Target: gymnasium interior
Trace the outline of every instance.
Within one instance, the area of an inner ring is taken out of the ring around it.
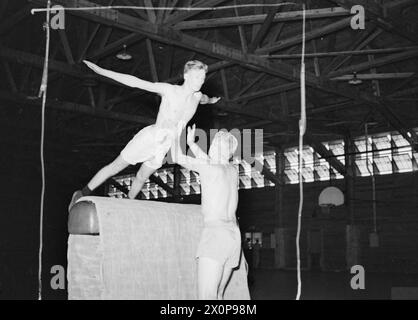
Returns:
[[[0,300],[47,300],[87,299],[101,296],[85,274],[101,263],[77,255],[83,239],[98,239],[96,232],[76,237],[68,208],[74,191],[81,189],[98,170],[115,159],[124,147],[139,130],[154,123],[162,100],[155,94],[126,86],[92,72],[82,61],[88,60],[104,68],[150,81],[182,85],[184,63],[197,59],[208,65],[206,80],[201,91],[209,96],[222,98],[216,105],[200,105],[190,123],[209,135],[212,130],[235,130],[246,144],[247,155],[237,154],[232,161],[239,171],[237,218],[242,238],[243,255],[248,267],[245,281],[251,300],[294,300],[300,285],[300,300],[375,300],[418,299],[418,2],[413,0],[294,0],[290,2],[267,0],[53,0],[48,4],[82,10],[46,11],[48,0],[1,0],[0,5],[0,138],[2,146],[0,172],[3,179],[0,195]],[[119,229],[137,235],[135,250],[125,252],[126,264],[138,274],[136,293],[145,288],[150,295],[125,296],[129,298],[169,299],[152,292],[155,280],[160,290],[182,289],[182,281],[167,289],[165,283],[184,271],[183,266],[173,267],[189,251],[193,254],[195,238],[189,236],[195,221],[170,220],[170,211],[182,217],[196,213],[201,205],[200,175],[168,161],[149,178],[135,201],[126,197],[141,163],[128,167],[93,192],[104,217],[109,203],[114,210],[123,206],[150,209],[138,226],[126,223]],[[149,260],[162,266],[154,269],[139,256],[139,247]],[[73,259],[84,259],[87,268],[77,272]],[[300,146],[301,120],[305,117],[306,131]],[[48,78],[44,102],[42,92],[45,74]],[[114,241],[122,241],[127,235],[119,237],[114,228]],[[188,299],[173,292],[172,299]],[[164,273],[165,259],[169,265],[170,273]],[[45,25],[48,12],[51,25]],[[50,52],[46,60],[46,42]]]

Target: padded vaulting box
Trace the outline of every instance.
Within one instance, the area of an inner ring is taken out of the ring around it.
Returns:
[[[89,299],[98,300],[102,299],[153,300],[197,300],[197,284],[195,255],[204,221],[198,205],[190,205],[96,197],[81,198],[71,211],[68,222],[69,235],[68,248],[68,291],[70,300]],[[225,300],[246,300],[250,298],[247,280],[247,265],[243,254],[240,265],[234,272],[225,291]]]

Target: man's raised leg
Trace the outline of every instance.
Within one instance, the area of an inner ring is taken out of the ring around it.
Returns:
[[[150,167],[145,163],[143,163],[136,176],[134,180],[133,181],[128,197],[131,199],[135,199],[141,190],[144,184],[149,178],[156,170],[155,169]]]
[[[204,257],[199,257],[198,262],[198,296],[199,300],[218,300],[218,288],[219,288],[223,273],[223,267],[220,263],[213,259]]]
[[[107,180],[112,177],[116,175],[123,170],[129,166],[130,164],[127,162],[119,155],[113,162],[106,166],[101,169],[92,179],[87,185],[88,188],[93,191],[94,190]]]

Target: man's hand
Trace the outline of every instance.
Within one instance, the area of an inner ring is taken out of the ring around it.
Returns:
[[[211,99],[210,97],[208,104],[215,104],[222,98],[218,97],[212,97]]]
[[[187,134],[187,144],[190,146],[195,143],[195,134],[196,126],[195,123],[192,127],[188,127]]]
[[[93,63],[86,60],[83,60],[84,63],[91,69],[95,72],[99,74],[101,74],[103,70],[102,68]]]
[[[209,160],[208,156],[195,142],[195,135],[196,127],[195,123],[192,127],[188,127],[187,134],[187,143],[194,155],[195,155],[196,159],[206,162]]]
[[[207,95],[203,94],[201,99],[200,104],[215,104],[222,98],[218,97],[215,97],[209,98]]]

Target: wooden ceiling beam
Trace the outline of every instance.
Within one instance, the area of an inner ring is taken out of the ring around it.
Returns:
[[[172,14],[165,19],[164,24],[167,25],[174,25],[182,21],[186,20],[199,14],[205,11],[203,10],[193,10],[189,11],[179,11],[175,13]],[[197,8],[202,7],[215,7],[220,4],[226,1],[227,0],[201,0],[197,2],[191,7],[193,7]]]
[[[167,11],[159,10],[156,14],[156,23],[160,24],[163,23],[166,12]],[[167,0],[160,0],[159,7],[166,7],[167,5]]]
[[[403,120],[401,120],[399,116],[393,111],[391,106],[389,102],[385,102],[378,108],[375,110],[380,113],[388,122],[388,123],[404,137],[415,151],[418,152],[418,136],[412,128],[408,128],[405,124]]]
[[[418,75],[416,73],[412,72],[405,72],[403,73],[378,73],[360,74],[356,74],[356,78],[362,80],[379,80],[398,79],[402,79],[406,78],[415,77],[415,79]],[[354,75],[352,74],[349,74],[345,75],[329,79],[332,81],[348,81],[354,79]]]
[[[149,21],[154,24],[155,22],[156,24],[157,18],[156,13],[154,9],[149,9],[154,7],[152,1],[150,0],[144,0],[144,3],[147,8],[148,6],[148,9],[146,11],[148,17],[148,21]]]
[[[139,22],[135,18],[125,15],[114,10],[114,12],[103,14],[99,12],[91,11],[84,12],[83,15],[95,20],[99,20],[105,23],[125,29],[144,34],[156,40],[175,45],[180,46],[216,57],[239,63],[247,67],[263,71],[293,81],[299,81],[299,73],[297,69],[286,64],[280,63],[275,64],[253,55],[244,55],[238,50],[186,35],[171,28],[161,26],[149,25],[145,25]],[[311,86],[318,89],[337,94],[354,99],[363,99],[367,102],[375,104],[377,103],[376,99],[367,94],[361,93],[357,90],[353,90],[347,87],[343,89],[339,89],[328,81],[321,81],[312,74],[307,73],[306,78],[307,85]],[[94,4],[85,0],[76,1],[65,1],[66,4],[74,6],[94,6]],[[110,19],[110,16],[114,16],[118,19]],[[65,3],[63,0],[57,0],[57,2]],[[36,0],[43,3],[46,0]],[[72,13],[79,14],[77,11]]]
[[[220,28],[234,26],[238,26],[258,24],[262,24],[266,19],[268,15],[266,14],[260,14],[258,15],[251,15],[231,17],[186,21],[180,22],[173,26],[177,30],[192,30],[212,28]],[[350,14],[350,10],[338,7],[333,8],[317,9],[306,10],[306,18],[309,19],[332,18],[332,17],[349,16]],[[279,22],[300,21],[303,17],[303,11],[291,11],[289,12],[282,12],[274,14],[273,23]]]
[[[73,11],[71,13],[77,15],[82,15],[87,18],[130,31],[143,34],[157,41],[174,45],[205,54],[220,59],[239,64],[250,69],[260,71],[295,82],[299,82],[300,78],[300,70],[296,67],[283,63],[273,63],[256,55],[249,54],[245,55],[239,50],[220,44],[201,39],[179,32],[170,27],[148,24],[144,24],[137,19],[117,11],[109,9],[106,14],[92,10],[83,12]],[[342,87],[325,79],[320,79],[307,71],[306,76],[306,84],[316,89],[346,97],[356,100],[362,100],[367,103],[375,104],[379,103],[376,98],[366,93],[351,88],[347,86]],[[56,2],[71,6],[94,7],[95,4],[85,0],[80,0],[76,1],[72,0],[65,1],[61,0],[56,0]],[[46,0],[33,0],[45,4]]]
[[[150,181],[156,184],[164,190],[170,194],[173,195],[175,194],[174,189],[167,184],[159,177],[153,174],[149,177],[149,179]]]
[[[68,64],[72,65],[76,64],[75,63],[72,52],[67,35],[66,31],[61,29],[58,31],[61,42],[64,49],[65,56],[67,60]]]
[[[370,30],[368,30],[361,36],[351,44],[348,50],[360,50],[367,46],[367,45],[377,37],[384,32],[380,29],[376,29],[372,24]],[[328,74],[328,73],[337,69],[351,58],[351,55],[348,56],[336,57],[324,68],[323,73],[324,74]]]
[[[260,73],[247,85],[238,92],[233,99],[233,100],[237,99],[243,95],[245,93],[249,92],[249,91],[255,84],[259,83],[259,82],[265,75],[264,73]]]
[[[163,55],[167,58],[164,61],[162,74],[162,78],[165,79],[169,79],[171,76],[173,66],[174,54],[174,48],[171,44],[164,52],[165,54]]]
[[[40,68],[43,68],[44,62],[44,58],[34,54],[21,51],[5,47],[0,44],[0,57],[13,62],[21,64],[28,65]],[[50,59],[50,70],[57,71],[63,74],[78,78],[85,78],[88,74],[82,71],[82,68],[78,66],[71,66],[66,63],[53,60]]]
[[[262,164],[259,160],[254,160],[254,168],[262,168],[259,171],[265,178],[275,184],[283,185],[286,183],[280,177],[269,170],[266,165],[266,161],[264,160]]]
[[[97,50],[90,55],[88,57],[89,60],[96,60],[96,61],[116,52],[122,50],[124,45],[129,46],[141,41],[142,40],[146,38],[142,35],[135,33],[133,33],[114,42],[109,44],[101,49]]]
[[[98,23],[97,23],[94,28],[89,37],[85,41],[87,42],[84,44],[85,45],[81,47],[79,57],[77,61],[79,63],[83,60],[85,59],[87,52],[92,44],[98,33],[101,25]],[[109,6],[113,4],[114,0],[110,0],[107,4]],[[90,22],[91,21],[85,20],[88,22]],[[88,31],[88,27],[87,25],[87,29]],[[84,36],[87,37],[87,35]]]
[[[300,78],[300,74],[299,69],[287,64],[281,63],[272,63],[272,62],[252,54],[244,54],[239,50],[220,44],[204,40],[185,34],[166,26],[147,24],[143,23],[137,19],[117,11],[109,9],[105,13],[92,10],[83,12],[73,11],[72,14],[85,16],[84,17],[126,30],[143,34],[157,41],[174,45],[198,52],[217,58],[231,62],[238,63],[243,66],[255,70],[260,71],[295,82],[299,82]],[[363,101],[365,105],[373,106],[379,106],[384,100],[380,98],[378,99],[370,94],[353,89],[346,85],[337,85],[337,82],[331,82],[325,79],[321,79],[310,73],[306,73],[306,82],[307,86],[344,97],[350,98],[356,101]],[[80,7],[94,7],[95,4],[85,0],[70,0],[66,1],[60,0],[55,1],[68,6]],[[35,0],[45,5],[46,0]]]
[[[341,175],[346,176],[347,172],[345,166],[334,156],[332,152],[325,147],[322,143],[311,135],[306,135],[305,139],[307,144],[311,146],[314,150],[317,153],[329,163],[334,169],[338,171]]]
[[[385,3],[382,4],[384,8],[389,9],[409,7],[407,6],[413,6],[418,4],[416,0],[392,0],[392,1]]]
[[[31,4],[25,6],[21,9],[9,17],[3,20],[0,24],[0,35],[1,35],[8,31],[14,26],[30,15],[31,10],[34,6]]]
[[[116,27],[126,30],[142,34],[157,41],[181,47],[234,63],[238,63],[245,67],[258,71],[260,71],[292,81],[299,82],[300,78],[300,70],[292,65],[281,63],[273,63],[265,59],[252,54],[245,55],[239,50],[220,44],[197,38],[177,31],[170,27],[148,24],[144,24],[137,19],[128,15],[121,13],[116,10],[109,9],[105,14],[100,11],[69,11],[71,14],[78,15]],[[353,98],[354,99],[362,99],[369,100],[375,103],[375,99],[356,90],[350,90],[350,88],[339,89],[332,83],[322,80],[310,73],[306,73],[306,84],[321,90]],[[96,5],[86,0],[54,0],[58,3],[73,7],[93,7]],[[46,0],[31,0],[40,3],[45,4]]]
[[[243,53],[247,53],[248,51],[248,42],[246,37],[246,33],[244,28],[242,25],[238,25],[238,32],[239,32],[241,48]],[[234,13],[236,17],[239,17],[239,12],[237,7],[234,7]],[[237,0],[234,0],[234,5],[237,6]]]
[[[380,54],[388,53],[392,53],[404,51],[409,50],[418,49],[418,46],[410,46],[406,47],[387,48],[375,49],[357,50],[337,51],[321,52],[313,53],[309,53],[305,54],[305,58],[318,58],[339,57],[343,56],[347,58],[350,58],[346,56],[357,55]],[[267,55],[262,57],[273,59],[300,59],[302,55],[298,53],[293,54],[287,54]]]
[[[230,99],[230,96],[229,91],[227,77],[225,73],[225,69],[221,69],[220,74],[221,72],[221,78],[223,90],[224,96],[227,101],[231,100]]]
[[[108,183],[112,185],[121,192],[128,196],[129,192],[128,188],[122,185],[117,181],[113,178],[109,178],[106,183]]]
[[[47,104],[47,108],[49,108],[71,112],[79,113],[89,115],[94,117],[107,119],[111,120],[128,122],[141,124],[142,125],[149,125],[155,123],[155,119],[136,115],[132,114],[127,114],[114,112],[98,108],[93,108],[89,106],[84,105],[71,102],[53,101],[49,101]],[[12,94],[9,92],[0,91],[0,98],[13,102],[37,107],[40,107],[41,103],[41,99],[28,99],[26,95],[16,94]]]
[[[382,58],[374,59],[374,61],[369,61],[354,65],[351,65],[345,68],[342,68],[328,74],[327,77],[332,78],[338,77],[342,75],[349,74],[354,72],[358,72],[366,70],[377,67],[379,67],[396,62],[414,58],[418,56],[418,49],[411,50],[407,50],[407,51],[394,54],[383,57]]]
[[[269,31],[272,25],[274,17],[277,12],[279,8],[280,7],[276,7],[272,9],[271,9],[267,16],[262,25],[255,36],[255,38],[252,42],[248,48],[248,53],[253,53],[259,46],[262,42]]]
[[[175,10],[176,6],[177,6],[178,0],[171,0],[171,3],[170,1],[169,7],[170,9],[166,11],[165,16],[163,21],[165,22],[167,18],[171,15],[172,11]]]
[[[86,58],[87,51],[88,51],[91,45],[97,34],[100,29],[101,24],[96,24],[87,41],[84,45],[80,51],[80,53],[79,57],[77,61],[79,63]]]
[[[262,90],[255,92],[242,95],[232,100],[232,102],[238,103],[244,101],[265,97],[272,95],[279,94],[283,92],[294,90],[299,88],[300,86],[299,84],[293,83],[288,83],[286,84],[277,86],[267,89]]]
[[[151,76],[153,82],[159,82],[159,78],[158,74],[157,69],[152,43],[150,39],[146,39],[146,45],[148,57],[149,64],[150,68]]]
[[[5,70],[5,73],[11,89],[13,93],[17,93],[18,91],[18,89],[14,78],[8,62],[3,60],[2,63],[3,66]]]
[[[335,32],[344,29],[349,28],[351,17],[345,18],[336,22],[314,29],[306,33],[306,42]],[[303,39],[302,32],[301,30],[297,35],[286,39],[281,40],[271,45],[256,50],[256,53],[261,55],[270,53],[288,48],[302,43]]]
[[[135,14],[143,20],[145,21],[148,20],[148,16],[147,13],[142,10],[132,10]],[[135,3],[129,0],[119,0],[126,6],[130,6],[130,7],[134,6],[138,6],[138,3]]]
[[[409,95],[418,94],[418,87],[413,87],[415,88],[411,88],[400,91],[396,91],[389,95],[389,97],[398,97],[405,96]]]
[[[104,77],[99,76],[78,65],[70,65],[64,62],[54,60],[50,58],[49,63],[49,70],[57,72],[69,76],[76,78],[83,79],[95,79],[102,82],[111,84],[117,86],[124,86],[114,81]],[[44,58],[40,56],[34,54],[21,51],[5,47],[0,45],[0,57],[12,62],[16,63],[35,67],[42,70],[44,63]]]

